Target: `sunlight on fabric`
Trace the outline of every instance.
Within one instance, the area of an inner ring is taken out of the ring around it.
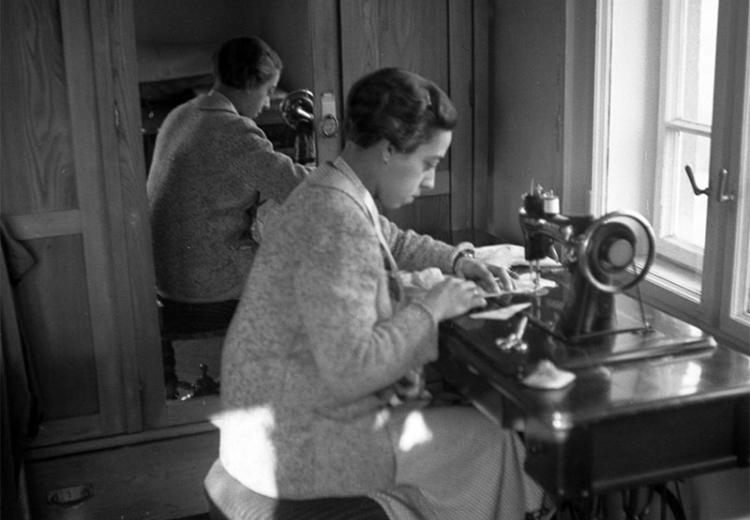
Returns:
[[[227,471],[245,486],[269,497],[278,497],[278,491],[276,474],[277,456],[276,449],[272,441],[275,422],[274,412],[270,406],[258,406],[248,409],[228,410],[212,417],[211,422],[221,430],[220,457]]]
[[[399,440],[399,449],[405,452],[409,451],[416,446],[420,444],[426,443],[432,440],[433,436],[432,432],[425,422],[421,411],[414,411],[409,414],[404,422],[404,426],[401,437]]]

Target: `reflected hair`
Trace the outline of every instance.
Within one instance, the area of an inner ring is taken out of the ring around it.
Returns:
[[[227,86],[237,88],[252,88],[261,85],[272,78],[274,74],[282,70],[283,64],[278,54],[267,44],[258,37],[241,37],[225,41],[214,56],[214,73],[221,83]]]
[[[419,146],[430,140],[436,130],[451,130],[457,125],[457,112],[452,102],[442,89],[433,82],[415,73],[399,68],[383,68],[358,79],[351,88],[347,97],[344,130],[347,139],[362,147],[366,148],[384,139],[391,143],[400,153],[411,153]]]

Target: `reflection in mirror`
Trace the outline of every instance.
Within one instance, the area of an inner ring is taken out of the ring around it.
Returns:
[[[159,311],[162,340],[161,344],[167,400],[185,400],[218,394],[222,340],[238,301],[232,300],[208,303],[189,303],[177,301],[155,295]],[[220,44],[167,44],[139,43],[137,48],[139,68],[139,91],[141,106],[141,127],[147,177],[153,161],[156,139],[163,122],[174,108],[210,90],[213,84],[212,61],[213,54]],[[315,163],[315,151],[312,120],[313,93],[306,90],[296,90],[289,95],[277,88],[270,100],[271,106],[254,118],[276,150],[289,156],[296,162],[311,165]]]

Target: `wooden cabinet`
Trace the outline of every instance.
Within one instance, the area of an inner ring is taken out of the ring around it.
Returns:
[[[35,265],[16,288],[18,305],[28,340],[30,359],[40,384],[40,404],[45,416],[29,454],[28,475],[34,518],[121,518],[116,508],[98,509],[97,481],[119,463],[135,472],[148,471],[131,462],[134,453],[151,455],[160,485],[142,485],[143,493],[169,493],[175,486],[194,497],[201,497],[201,478],[170,481],[169,466],[198,476],[216,454],[216,433],[207,418],[219,408],[217,398],[184,402],[165,402],[150,233],[148,222],[137,63],[138,38],[148,32],[179,41],[197,32],[181,25],[192,18],[204,41],[257,33],[279,51],[286,64],[281,85],[287,89],[308,88],[315,92],[317,114],[325,93],[335,100],[338,119],[342,117],[344,93],[359,75],[382,66],[402,66],[434,79],[454,100],[461,116],[449,157],[440,165],[436,189],[410,206],[389,214],[397,223],[450,240],[456,230],[485,227],[487,182],[486,137],[488,6],[484,0],[268,0],[211,2],[211,17],[204,2],[193,0],[151,2],[144,0],[3,0],[0,10],[2,29],[0,99],[2,114],[0,161],[0,214],[14,237],[33,253]],[[93,508],[68,509],[54,503],[55,492],[93,483]],[[317,133],[319,160],[333,159],[341,147],[341,134],[328,137]],[[158,500],[143,499],[149,518],[164,518],[176,512],[173,504],[160,510]],[[109,494],[130,484],[116,471],[105,488]],[[194,456],[170,449],[195,435]],[[200,499],[178,510],[200,508]]]
[[[130,113],[120,77],[128,72],[127,64],[117,62],[122,39],[112,21],[123,4],[112,2],[7,0],[2,6],[2,154],[0,160],[0,213],[14,237],[25,245],[36,259],[33,269],[22,279],[17,289],[18,303],[39,383],[43,422],[35,444],[39,446],[140,430],[142,426],[142,397],[139,370],[160,360],[142,347],[158,343],[149,239],[142,181],[135,178],[138,158],[125,153],[134,137],[128,125]]]

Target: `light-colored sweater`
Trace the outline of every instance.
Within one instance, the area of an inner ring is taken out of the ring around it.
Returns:
[[[175,108],[166,118],[158,134],[147,184],[158,292],[162,295],[176,300],[192,302],[211,302],[238,298],[257,248],[257,242],[251,235],[251,212],[266,201],[282,202],[309,170],[295,163],[288,157],[274,151],[271,143],[252,119],[239,115],[232,103],[222,94],[212,91]]]
[[[354,185],[333,165],[322,166],[291,193],[260,247],[237,310],[224,343],[221,380],[224,414],[221,420],[221,459],[228,472],[249,488],[266,495],[290,498],[357,494],[384,488],[394,481],[394,454],[386,425],[400,414],[388,406],[381,391],[412,369],[437,358],[437,322],[424,305],[416,301],[396,309],[389,295],[388,278],[375,230],[357,192],[365,187]],[[381,216],[382,232],[401,270],[416,271],[433,265],[449,273],[456,248],[411,231],[403,231]]]

